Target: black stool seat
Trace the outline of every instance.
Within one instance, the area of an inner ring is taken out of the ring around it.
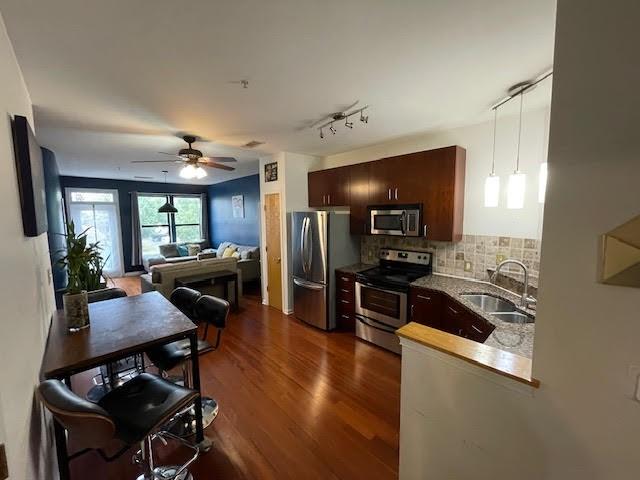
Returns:
[[[156,429],[169,420],[178,411],[190,404],[198,397],[197,392],[177,385],[152,374],[143,373],[108,393],[97,403],[109,414],[115,424],[116,430],[115,436],[128,444],[133,444],[142,440],[152,431]]]

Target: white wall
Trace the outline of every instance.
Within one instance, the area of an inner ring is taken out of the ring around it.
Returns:
[[[622,0],[584,2],[559,0],[558,9],[549,159],[550,174],[542,242],[542,259],[533,364],[534,376],[541,381],[540,389],[528,394],[499,387],[451,359],[436,358],[430,353],[412,354],[402,360],[413,359],[414,365],[403,367],[403,388],[408,382],[412,387],[403,391],[403,408],[408,393],[413,389],[408,418],[403,418],[401,436],[401,479],[443,478],[476,479],[517,478],[527,480],[585,479],[622,480],[637,478],[640,467],[638,451],[640,426],[640,403],[632,398],[640,369],[640,289],[597,284],[598,236],[640,213],[640,146],[637,141],[637,129],[640,124],[640,96],[627,88],[640,82],[636,45],[640,44],[640,3]]]
[[[290,217],[288,214],[294,211],[308,210],[308,199],[307,176],[308,171],[317,166],[321,160],[317,157],[287,152],[281,152],[260,159],[260,184],[261,200],[264,206],[264,195],[271,193],[279,193],[281,210],[281,243],[283,304],[283,311],[288,314],[293,311],[292,282],[290,277],[291,265],[290,253],[291,247]],[[263,303],[267,303],[266,281],[268,277],[266,257],[266,237],[264,209],[261,209],[261,254],[265,261],[261,262],[262,273]],[[278,162],[278,182],[264,182],[264,165],[275,161]]]
[[[0,223],[2,227],[0,238],[0,303],[2,310],[0,326],[0,432],[4,430],[3,441],[6,441],[10,479],[34,479],[55,478],[54,455],[51,448],[51,438],[45,438],[50,432],[39,405],[35,403],[34,394],[38,379],[43,349],[54,304],[46,233],[36,238],[26,238],[23,234],[11,132],[10,116],[17,114],[26,116],[33,126],[31,102],[2,20],[0,16],[0,205]]]
[[[493,121],[405,138],[326,157],[322,168],[327,168],[374,160],[386,157],[458,144],[467,150],[463,232],[472,235],[497,235],[527,238],[540,238],[543,207],[537,202],[539,164],[546,161],[548,138],[548,107],[527,111],[523,114],[520,170],[527,175],[525,209],[511,210],[506,208],[506,188],[508,176],[515,168],[517,147],[519,103],[517,99],[510,102],[500,109],[498,119],[496,149],[496,174],[501,176],[501,199],[499,208],[484,208],[484,182],[490,172],[493,146]]]

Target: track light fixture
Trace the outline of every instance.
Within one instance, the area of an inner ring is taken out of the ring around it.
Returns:
[[[359,115],[361,122],[367,124],[369,117],[364,115],[364,111],[368,108],[368,105],[361,108],[348,112],[341,112],[333,114],[328,117],[330,120],[317,127],[313,126],[320,131],[320,138],[324,140],[324,129],[327,128],[334,135],[338,132],[334,126],[334,122],[344,120],[345,127],[349,129],[353,129],[354,125],[353,121],[349,121],[352,116]]]

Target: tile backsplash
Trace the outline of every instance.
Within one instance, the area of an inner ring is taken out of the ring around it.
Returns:
[[[457,243],[430,241],[424,238],[414,237],[361,236],[361,259],[362,263],[375,264],[378,260],[378,252],[380,248],[394,248],[434,252],[433,271],[435,272],[482,280],[488,280],[487,270],[495,269],[496,265],[506,259],[514,259],[522,261],[528,268],[533,285],[537,285],[540,261],[540,241],[536,239],[498,236],[470,235],[464,235],[462,241]],[[513,265],[507,265],[504,271],[517,278],[521,277],[522,270]]]

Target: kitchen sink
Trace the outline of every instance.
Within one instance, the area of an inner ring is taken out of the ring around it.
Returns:
[[[480,293],[463,293],[461,296],[475,305],[485,312],[489,313],[502,312],[515,312],[516,310],[515,304],[511,302],[493,295]]]
[[[500,312],[492,313],[493,316],[502,321],[509,323],[531,323],[535,322],[535,318],[520,312],[512,311],[514,312]]]

